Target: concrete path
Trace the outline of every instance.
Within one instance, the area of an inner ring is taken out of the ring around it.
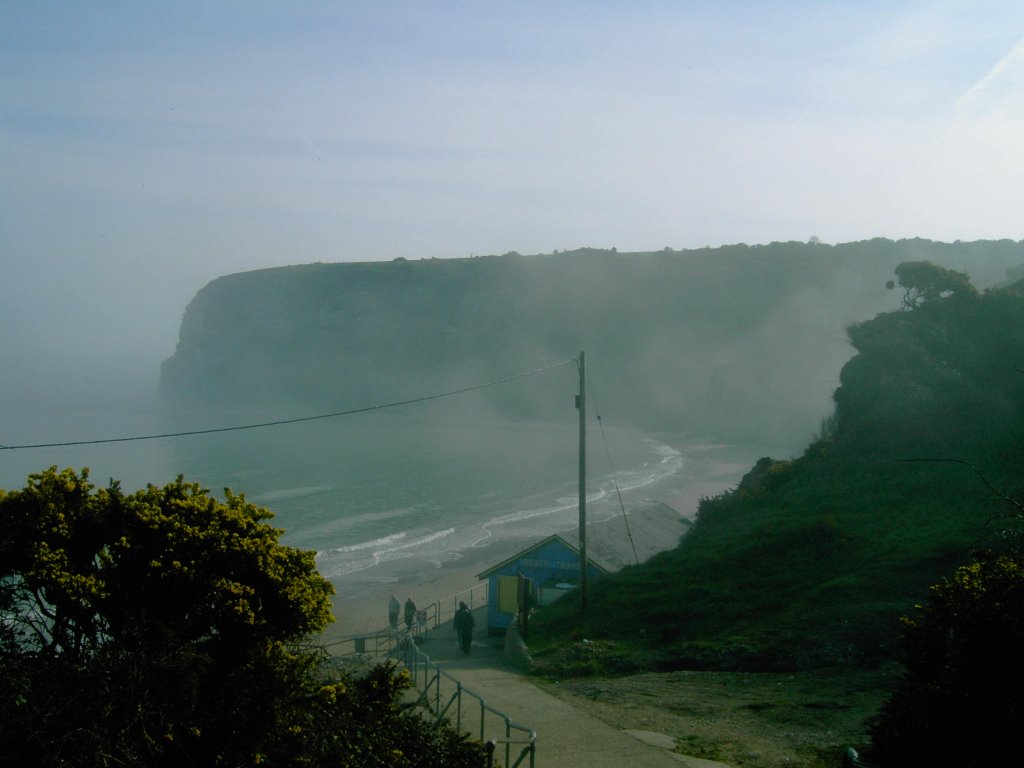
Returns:
[[[466,688],[477,694],[491,706],[504,712],[515,722],[532,728],[536,734],[536,768],[668,768],[729,768],[721,763],[686,756],[670,751],[671,739],[643,731],[627,733],[582,712],[538,687],[503,660],[503,638],[487,638],[479,631],[468,656],[459,651],[452,625],[448,623],[424,635],[419,644],[420,650]],[[479,730],[478,719],[468,721],[468,728]],[[477,627],[482,626],[486,620],[482,612],[477,615]],[[503,753],[498,757],[504,763]]]

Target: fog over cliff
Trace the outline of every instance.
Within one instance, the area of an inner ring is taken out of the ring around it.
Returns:
[[[682,430],[723,438],[802,447],[830,413],[839,370],[850,355],[846,326],[898,305],[898,297],[884,288],[899,262],[924,259],[968,272],[981,288],[1005,280],[1008,269],[1024,264],[1024,244],[1008,241],[946,244],[923,240],[874,240],[833,246],[797,242],[629,254],[590,248],[546,255],[506,255],[465,259],[301,265],[227,275],[202,288],[186,309],[176,352],[161,367],[161,396],[168,411],[205,410],[302,415],[367,407],[471,386],[559,362],[586,350],[593,391],[608,422],[655,430]],[[464,418],[468,402],[485,407],[488,417],[539,421],[572,406],[575,369],[563,369],[462,396],[457,407]]]

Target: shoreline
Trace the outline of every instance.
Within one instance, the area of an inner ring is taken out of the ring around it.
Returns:
[[[700,500],[733,488],[756,461],[754,447],[730,445],[708,445],[697,454],[689,457],[680,470],[644,489],[643,498],[627,502],[629,540],[620,510],[601,519],[588,521],[588,555],[613,570],[634,561],[633,549],[642,561],[659,551],[675,547],[694,521]],[[460,551],[458,557],[438,565],[414,558],[390,563],[375,574],[361,571],[330,579],[336,590],[331,605],[336,620],[318,636],[327,643],[354,635],[376,631],[387,627],[387,603],[393,591],[402,603],[409,596],[420,608],[480,584],[477,575],[542,539],[543,535],[525,535]],[[558,533],[574,545],[578,539],[577,525]]]

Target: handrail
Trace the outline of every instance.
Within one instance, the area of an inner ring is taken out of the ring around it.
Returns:
[[[332,656],[336,658],[341,658],[355,656],[381,658],[389,656],[401,640],[409,634],[406,630],[396,630],[388,628],[372,632],[346,636],[323,644],[323,649],[329,649]]]
[[[454,616],[460,602],[466,602],[468,607],[471,611],[478,607],[488,605],[488,582],[482,582],[473,586],[429,604],[421,613],[426,620],[415,625],[420,628],[420,632],[435,629],[451,620]]]
[[[504,766],[514,768],[524,765],[535,768],[536,733],[527,726],[514,722],[503,712],[488,704],[482,696],[463,686],[460,681],[445,671],[417,647],[416,638],[452,620],[460,602],[465,602],[470,610],[487,605],[489,596],[487,581],[477,585],[436,601],[419,611],[417,619],[410,628],[396,630],[390,627],[372,632],[347,636],[324,644],[324,649],[331,649],[334,658],[378,658],[395,657],[409,670],[413,685],[420,694],[419,702],[425,704],[435,716],[435,723],[447,718],[458,733],[463,733],[463,719],[474,706],[472,700],[476,700],[479,711],[478,739],[489,747],[489,760],[493,760],[493,752],[497,744],[504,744],[505,755]],[[488,727],[493,727],[494,718],[500,719],[503,735],[485,739]],[[523,745],[512,763],[512,745]],[[442,706],[442,685],[446,699]],[[521,737],[512,738],[515,731]],[[488,713],[494,716],[488,721]]]
[[[504,727],[502,736],[489,738],[490,741],[503,743],[505,747],[504,765],[513,768],[523,765],[525,759],[529,768],[535,768],[536,734],[530,727],[512,721],[505,713],[488,704],[482,696],[468,688],[434,662],[413,643],[405,643],[399,646],[397,656],[410,672],[414,686],[420,693],[419,702],[424,704],[435,714],[435,723],[446,717],[458,732],[463,732],[463,715],[474,707],[473,703],[464,699],[475,700],[479,709],[479,728],[476,735],[482,743],[486,741],[488,727],[493,727],[493,717],[489,723],[488,714],[495,715]],[[512,744],[524,744],[512,763]],[[446,682],[452,691],[444,694],[446,701],[442,706],[442,686]],[[513,738],[513,731],[520,733],[521,738]]]
[[[489,596],[487,581],[481,583],[436,601],[418,611],[419,619],[413,624],[411,629],[394,629],[390,627],[341,637],[324,644],[323,647],[330,650],[332,656],[339,657],[360,656],[378,658],[389,656],[402,641],[410,636],[415,638],[450,621],[454,616],[460,602],[466,602],[470,610],[487,605]]]

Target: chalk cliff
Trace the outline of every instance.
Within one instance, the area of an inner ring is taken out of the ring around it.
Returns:
[[[995,284],[1024,260],[1023,244],[1009,241],[946,244],[919,240],[875,240],[833,246],[798,242],[640,253],[588,249],[545,255],[364,263],[321,263],[226,275],[203,287],[185,310],[177,350],[162,366],[161,391],[166,407],[245,411],[280,409],[305,413],[351,409],[438,393],[498,379],[569,358],[584,349],[598,404],[609,422],[803,445],[829,411],[840,368],[850,356],[846,326],[898,305],[898,296],[884,289],[899,262],[924,259],[969,272],[976,285]],[[572,408],[575,370],[570,367],[472,393],[458,407],[484,405],[499,416],[538,419]]]

